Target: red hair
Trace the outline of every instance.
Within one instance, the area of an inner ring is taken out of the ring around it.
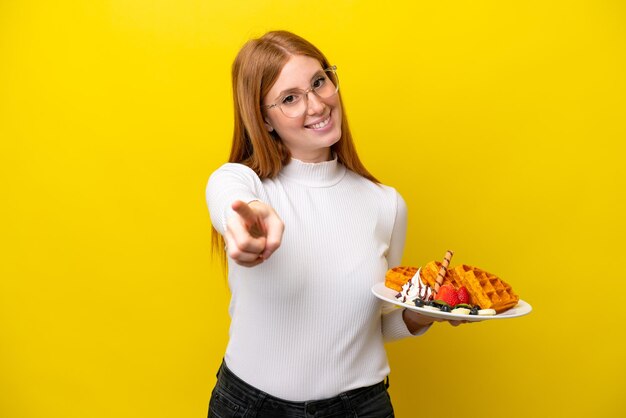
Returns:
[[[275,83],[283,67],[291,56],[298,55],[308,56],[317,60],[323,69],[331,66],[321,51],[305,39],[286,31],[272,31],[259,38],[248,41],[240,51],[235,60],[232,69],[233,94],[235,111],[234,130],[229,162],[245,164],[258,174],[261,179],[275,177],[290,158],[289,152],[275,132],[269,133],[264,125],[261,102]],[[352,138],[342,103],[342,134],[340,139],[331,149],[342,164],[351,170],[374,182],[378,182],[365,168],[358,157]]]

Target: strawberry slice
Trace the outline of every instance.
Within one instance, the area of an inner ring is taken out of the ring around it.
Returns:
[[[457,296],[459,301],[458,303],[466,304],[470,304],[470,295],[466,287],[462,285],[457,291]]]
[[[436,300],[440,300],[446,303],[452,307],[456,306],[460,302],[456,291],[453,286],[449,285],[444,285],[440,287],[440,288],[434,299]]]

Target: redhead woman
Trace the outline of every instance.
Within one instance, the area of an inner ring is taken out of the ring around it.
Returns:
[[[228,281],[232,296],[229,309],[231,320],[229,341],[209,404],[209,417],[371,417],[394,417],[393,408],[387,390],[389,368],[383,342],[424,334],[434,320],[411,311],[388,309],[370,292],[373,285],[384,280],[386,271],[401,262],[407,228],[407,207],[396,189],[380,184],[360,161],[351,136],[341,98],[338,70],[315,46],[295,34],[277,30],[246,43],[236,57],[232,70],[235,117],[234,135],[229,161],[212,174],[207,185],[207,200],[213,226],[214,243],[228,261]]]

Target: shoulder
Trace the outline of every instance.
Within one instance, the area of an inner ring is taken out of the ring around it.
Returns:
[[[349,181],[357,183],[362,187],[374,194],[379,198],[392,202],[396,202],[400,200],[404,203],[403,199],[399,192],[393,187],[381,183],[377,183],[373,182],[366,178],[360,175],[349,170],[347,170],[347,174],[346,176]]]
[[[225,163],[213,172],[210,176],[209,183],[216,181],[232,180],[233,181],[260,182],[258,175],[250,168],[244,164],[236,163]]]
[[[206,187],[207,195],[218,193],[219,194],[229,190],[245,190],[258,191],[263,189],[263,184],[258,175],[250,168],[245,165],[237,163],[225,163],[213,172],[210,176]]]
[[[358,185],[360,192],[364,192],[377,202],[378,204],[393,210],[400,216],[406,216],[407,210],[406,203],[402,196],[394,187],[379,183],[373,182],[360,175],[349,170],[347,170],[346,179],[353,184],[350,186]]]
[[[211,176],[226,174],[236,174],[245,176],[258,177],[254,171],[246,165],[238,163],[226,163],[222,165],[211,174]]]

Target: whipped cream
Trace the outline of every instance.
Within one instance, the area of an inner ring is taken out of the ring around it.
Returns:
[[[402,302],[411,302],[418,298],[420,298],[424,300],[428,300],[432,292],[429,286],[425,285],[421,280],[420,274],[421,266],[414,276],[405,283],[402,287],[401,291],[395,297]]]

